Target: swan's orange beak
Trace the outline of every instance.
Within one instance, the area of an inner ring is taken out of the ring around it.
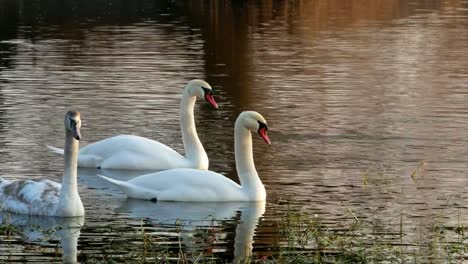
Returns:
[[[271,146],[271,142],[267,134],[267,132],[266,127],[263,127],[258,130],[258,133],[263,139],[267,144]]]
[[[218,105],[215,100],[212,93],[210,92],[204,94],[206,95],[204,96],[206,101],[208,101],[213,107],[217,109],[218,107]]]

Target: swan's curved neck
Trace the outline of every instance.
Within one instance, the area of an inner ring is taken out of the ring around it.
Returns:
[[[180,123],[182,135],[186,158],[192,162],[197,168],[204,169],[208,169],[208,158],[206,153],[198,137],[195,125],[194,114],[194,108],[196,100],[196,97],[189,94],[186,89],[183,94],[180,106]]]
[[[265,191],[264,187],[260,179],[256,170],[253,157],[252,144],[252,136],[250,131],[241,124],[241,122],[236,122],[235,127],[235,154],[236,168],[240,181],[242,188],[251,194],[262,192],[264,193]]]

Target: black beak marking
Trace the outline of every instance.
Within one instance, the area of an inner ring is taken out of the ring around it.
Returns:
[[[208,93],[208,95],[213,95],[214,93],[212,89],[204,88],[206,87],[200,87],[203,89],[205,97]]]
[[[79,128],[77,128],[77,122],[73,119],[70,118],[70,127],[71,125],[70,130],[71,128],[73,138],[77,139],[75,140],[80,140],[81,138],[81,134]]]
[[[264,123],[260,121],[258,121],[259,125],[258,131],[259,131],[263,128],[265,128],[265,131],[268,131],[268,127],[267,124]]]

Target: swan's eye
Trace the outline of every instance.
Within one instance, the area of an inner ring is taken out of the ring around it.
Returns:
[[[72,127],[70,128],[76,127],[77,123],[74,119],[69,118],[70,127]]]
[[[205,96],[209,95],[213,95],[214,94],[212,89],[204,88],[206,87],[200,87],[203,89],[204,93]]]
[[[259,131],[263,129],[266,131],[268,131],[268,127],[267,124],[264,123],[260,121],[258,121],[259,125],[258,131]]]

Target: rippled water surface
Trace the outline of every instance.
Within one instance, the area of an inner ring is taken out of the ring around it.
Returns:
[[[206,79],[214,88],[219,110],[212,109],[206,102],[198,101],[195,110],[198,133],[210,159],[210,168],[237,181],[234,158],[233,129],[235,119],[242,110],[257,110],[268,120],[273,145],[269,147],[254,134],[255,164],[268,193],[268,203],[211,203],[205,204],[161,203],[127,200],[124,195],[96,177],[97,170],[79,170],[81,195],[87,214],[82,228],[68,233],[64,231],[40,243],[21,238],[0,241],[0,261],[61,261],[59,242],[70,244],[67,254],[78,255],[78,261],[86,262],[123,254],[125,247],[110,250],[113,244],[141,243],[141,229],[145,229],[168,256],[177,257],[180,248],[195,259],[201,254],[229,261],[252,251],[256,257],[275,255],[286,245],[279,229],[283,214],[292,203],[332,227],[339,228],[360,219],[383,222],[398,229],[402,225],[407,234],[399,243],[414,244],[417,239],[430,234],[434,225],[454,227],[468,222],[468,1],[260,1],[113,1],[22,1],[6,0],[0,3],[0,175],[10,179],[47,177],[59,182],[63,165],[62,159],[46,150],[45,145],[63,146],[63,115],[69,109],[80,110],[83,122],[81,146],[118,134],[133,134],[156,139],[183,153],[178,113],[182,89],[191,78]],[[29,221],[36,225],[53,226],[57,219],[35,218]],[[112,176],[126,180],[141,173],[108,171]]]

